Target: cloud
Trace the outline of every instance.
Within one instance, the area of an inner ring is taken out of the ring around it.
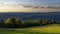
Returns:
[[[16,7],[21,8],[19,7],[30,8],[54,8],[52,9],[60,8],[60,7],[48,6],[35,6],[23,4],[11,2],[0,2],[0,6],[5,6],[12,7]]]
[[[17,3],[12,3],[6,2],[0,2],[0,6],[8,6],[15,7],[21,5]]]

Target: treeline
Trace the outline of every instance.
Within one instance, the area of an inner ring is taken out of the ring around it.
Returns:
[[[56,23],[56,21],[54,20],[35,20],[25,21],[21,21],[21,19],[17,18],[8,18],[6,21],[0,20],[0,28],[22,28],[35,26],[39,26],[51,24]]]

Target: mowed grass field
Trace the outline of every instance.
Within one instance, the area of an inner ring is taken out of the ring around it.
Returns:
[[[23,28],[0,28],[0,34],[60,34],[60,24],[52,24],[48,25],[35,27]]]

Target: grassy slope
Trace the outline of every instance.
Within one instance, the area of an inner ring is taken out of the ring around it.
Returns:
[[[60,34],[60,24],[50,24],[52,25],[48,25],[39,27],[35,27],[25,28],[20,28],[14,29],[10,29],[2,28],[4,29],[0,28],[0,34]]]

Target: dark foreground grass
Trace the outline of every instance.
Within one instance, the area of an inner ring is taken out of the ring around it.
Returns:
[[[14,28],[13,29],[11,28],[0,28],[0,34],[60,34],[60,25],[56,24],[51,24],[53,25],[49,25],[40,27],[36,27],[24,28],[16,28],[18,29]]]

